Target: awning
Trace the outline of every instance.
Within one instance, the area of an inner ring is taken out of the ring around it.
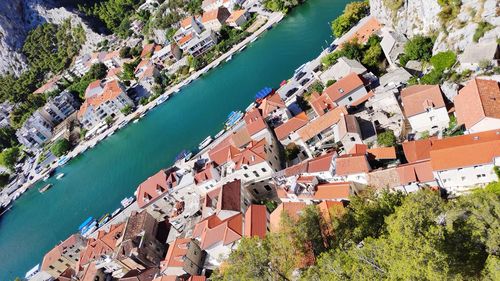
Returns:
[[[262,99],[269,95],[271,92],[272,94],[273,89],[269,87],[266,87],[264,88],[257,93],[255,97],[257,99]]]

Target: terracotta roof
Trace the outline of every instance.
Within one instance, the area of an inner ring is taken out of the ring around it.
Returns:
[[[485,164],[493,162],[494,158],[500,156],[500,130],[493,130],[474,134],[452,137],[439,140],[433,141],[430,153],[432,167],[434,171],[438,171]]]
[[[317,118],[308,123],[308,124],[297,131],[299,135],[303,141],[307,141],[311,139],[323,131],[329,128],[338,123],[342,114],[348,114],[344,106],[336,108]]]
[[[232,12],[230,16],[227,20],[228,23],[232,23],[237,21],[240,17],[244,15],[247,12],[244,10],[236,10]]]
[[[374,92],[370,90],[367,94],[361,97],[355,101],[350,104],[352,106],[358,106],[363,103],[367,101],[372,97],[374,96]]]
[[[161,263],[161,270],[163,271],[169,267],[183,267],[184,263],[184,257],[188,251],[188,245],[191,241],[191,238],[177,238],[169,245],[165,259]]]
[[[368,175],[368,185],[374,188],[379,189],[395,188],[401,185],[398,173],[395,167],[391,167],[393,168],[382,169],[371,171]]]
[[[97,88],[101,88],[101,84],[102,80],[98,80],[91,82],[88,86],[85,91],[85,97],[88,98],[89,94],[89,92]]]
[[[37,94],[39,94],[44,93],[51,90],[56,87],[57,87],[57,82],[58,82],[60,78],[59,76],[55,76],[49,80],[43,85],[32,93]]]
[[[279,95],[279,94],[275,93],[265,98],[261,103],[258,108],[261,110],[262,114],[265,118],[269,116],[270,114],[271,113],[277,110],[282,108],[286,108],[286,106]]]
[[[367,173],[370,171],[370,167],[364,154],[346,154],[348,155],[343,155],[336,158],[336,174],[341,176],[362,173]]]
[[[100,258],[101,256],[113,253],[117,246],[118,241],[122,236],[125,225],[124,221],[123,223],[112,225],[107,233],[105,230],[99,230],[96,238],[91,238],[87,241],[87,245],[83,252],[81,253],[80,258],[80,265],[85,265],[88,263]]]
[[[240,154],[240,150],[237,148],[229,144],[218,150],[213,149],[209,151],[209,158],[218,165],[222,165],[233,159],[238,155]]]
[[[120,67],[116,67],[111,69],[107,72],[106,78],[118,78],[119,76],[122,72],[122,68]]]
[[[97,270],[95,262],[93,262],[91,263],[85,267],[84,268],[82,276],[80,279],[82,281],[95,281],[95,275],[97,274]]]
[[[103,91],[100,95],[94,96],[87,98],[81,106],[78,112],[78,118],[81,118],[85,113],[89,106],[91,106],[95,109],[103,103],[110,100],[114,100],[116,98],[121,94],[124,93],[118,81],[117,80],[113,80],[106,83],[104,87]]]
[[[440,108],[445,107],[444,99],[443,99],[439,85],[414,85],[407,88],[403,89],[401,93],[401,97],[406,117],[410,117],[416,115],[426,112],[428,108]]]
[[[49,266],[53,264],[56,260],[60,258],[66,248],[70,247],[76,244],[78,240],[78,236],[77,234],[73,234],[64,241],[63,242],[56,246],[47,253],[45,255],[42,261],[41,270],[47,270]]]
[[[170,189],[178,184],[175,174],[175,170],[170,170],[161,170],[143,182],[138,186],[137,193],[137,203],[140,208],[143,208],[153,202],[160,197],[166,193]],[[171,175],[172,172],[174,175]]]
[[[297,164],[293,166],[289,167],[284,170],[284,175],[287,177],[298,175],[307,171],[308,165],[308,161],[304,161],[302,162]]]
[[[372,157],[377,160],[390,159],[396,159],[396,151],[394,147],[377,147],[379,148],[375,148],[367,149],[367,153],[369,154],[369,157]]]
[[[336,107],[337,107],[336,103],[332,101],[329,95],[325,94],[320,95],[316,92],[311,95],[309,102],[316,114],[320,116],[325,114],[326,112],[330,111]]]
[[[267,230],[267,211],[266,206],[254,204],[250,205],[245,214],[244,231],[244,237],[253,237],[257,236],[264,240]]]
[[[267,126],[262,117],[262,116],[257,108],[255,108],[245,114],[244,119],[249,135],[252,136],[257,133],[267,128]]]
[[[279,231],[280,228],[281,218],[282,213],[285,212],[293,219],[296,220],[298,219],[301,212],[306,206],[307,205],[303,202],[282,202],[270,215],[270,230],[271,232],[275,232]]]
[[[400,183],[403,185],[407,185],[413,183],[423,183],[430,182],[435,180],[432,170],[431,162],[428,160],[421,161],[402,165],[401,165],[396,168],[399,178]]]
[[[253,141],[240,153],[233,160],[235,164],[235,169],[238,170],[244,165],[252,166],[253,165],[267,161],[267,152],[265,151],[265,147],[267,143],[265,139],[263,139],[257,142]]]
[[[153,53],[156,44],[155,43],[151,43],[144,46],[143,45],[143,49],[140,55],[141,58],[149,55]]]
[[[353,91],[359,88],[364,86],[363,82],[360,78],[357,73],[353,72],[339,80],[324,90],[324,94],[326,94],[330,97],[331,101],[335,102],[339,100]]]
[[[191,26],[192,22],[193,20],[194,22],[194,18],[193,16],[189,16],[185,18],[180,22],[180,24],[182,28],[186,28],[190,26]]]
[[[184,36],[180,39],[177,42],[179,46],[182,46],[188,42],[193,38],[193,33],[190,33]]]
[[[252,141],[251,137],[246,127],[247,126],[243,126],[235,132],[233,132],[230,136],[230,143],[236,147],[239,148],[245,147],[247,145]]]
[[[194,175],[194,180],[197,185],[213,179],[212,168],[214,168],[214,166],[212,162],[210,162],[205,165],[204,169],[198,172]]]
[[[371,35],[381,29],[381,26],[379,22],[376,18],[375,16],[370,16],[363,24],[355,27],[354,29],[354,33],[350,36],[347,38],[346,42],[354,40],[357,40],[357,42],[363,44],[367,42]]]
[[[304,112],[302,112],[297,115],[293,117],[286,122],[279,126],[274,129],[277,137],[280,141],[286,138],[292,133],[296,131],[306,125],[309,121],[308,117],[307,116]]]
[[[421,140],[405,142],[402,144],[404,153],[407,160],[410,163],[416,162],[422,160],[429,159],[430,157],[431,144],[431,140],[427,139],[423,139],[425,140]]]
[[[460,90],[458,96],[455,97],[454,102],[458,124],[465,124],[466,128],[469,129],[484,118],[488,117],[500,119],[500,93],[499,82],[492,80],[485,80],[474,78],[468,82],[466,86]]]
[[[103,60],[105,61],[110,60],[115,58],[119,58],[119,56],[120,50],[114,50],[116,51],[112,51],[107,53],[106,54]]]
[[[340,200],[347,199],[351,194],[351,185],[347,181],[342,183],[329,183],[321,184],[316,187],[316,191],[313,198],[317,200]]]
[[[223,17],[229,17],[229,11],[224,7],[219,7],[209,11],[205,11],[202,16],[202,20],[201,18],[202,23],[206,23],[214,20],[218,20],[220,22],[224,22],[225,18]]]
[[[368,147],[367,145],[363,144],[354,144],[353,148],[347,153],[352,154],[366,154]]]
[[[217,205],[217,210],[220,211],[227,210],[239,212],[241,211],[241,180],[234,180],[223,185],[220,189],[220,194],[218,198]]]
[[[325,155],[319,156],[308,161],[308,165],[307,170],[308,173],[313,173],[329,171],[329,170],[332,165],[332,161],[333,157],[337,154],[335,152],[331,152],[326,154]]]
[[[223,221],[219,220],[215,214],[198,223],[195,227],[192,234],[194,238],[200,238],[200,245],[201,249],[205,250],[219,243],[222,243],[222,245],[227,245],[234,242],[239,240],[242,236],[243,220],[242,221],[243,215],[239,213]]]

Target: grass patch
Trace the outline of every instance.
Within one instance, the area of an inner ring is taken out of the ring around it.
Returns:
[[[487,32],[493,29],[494,27],[493,25],[487,22],[483,21],[479,23],[473,36],[473,40],[474,42],[478,42],[484,35]]]

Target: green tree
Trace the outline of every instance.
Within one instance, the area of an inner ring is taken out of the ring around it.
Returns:
[[[455,53],[451,51],[446,51],[444,52],[440,52],[430,58],[430,61],[433,66],[434,69],[438,71],[443,71],[452,67],[455,63],[457,58]]]
[[[422,35],[417,35],[412,38],[405,44],[404,49],[404,54],[401,56],[400,61],[401,65],[405,65],[410,60],[419,60],[427,61],[431,58],[432,54],[432,50],[434,42],[430,37],[420,36]]]
[[[4,127],[0,128],[0,150],[1,150],[15,146],[18,144],[17,138],[15,134],[16,130],[9,126]]]
[[[340,37],[348,31],[364,17],[369,14],[369,6],[368,2],[364,1],[354,2],[347,4],[344,10],[342,15],[341,15],[336,19],[332,22],[332,26],[333,36]]]
[[[388,130],[384,132],[377,135],[377,143],[382,146],[388,147],[393,146],[396,144],[396,136],[395,136],[393,131],[392,130]]]
[[[290,161],[296,158],[300,152],[300,147],[295,144],[293,142],[286,145],[285,150],[285,158],[289,161]]]
[[[0,165],[1,165],[7,168],[12,171],[14,171],[14,167],[17,162],[20,155],[20,151],[18,147],[12,147],[10,148],[4,149],[0,154]]]
[[[133,109],[131,105],[127,105],[120,110],[120,111],[126,116],[130,114],[131,112],[132,114]]]
[[[130,58],[132,57],[131,52],[131,48],[128,46],[124,46],[126,47],[121,48],[119,54],[120,58]]]
[[[58,157],[59,157],[66,154],[71,148],[71,146],[70,142],[66,139],[63,138],[58,140],[52,145],[50,149],[53,154]]]
[[[10,175],[7,173],[3,172],[1,173],[0,174],[0,190],[8,184],[9,182]]]

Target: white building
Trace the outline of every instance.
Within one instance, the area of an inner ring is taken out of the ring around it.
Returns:
[[[448,114],[442,94],[439,85],[414,85],[402,90],[401,95],[402,104],[404,109],[404,113],[414,131],[419,132],[425,132],[423,131],[433,132],[441,130],[448,127],[449,123],[449,119]]]
[[[340,57],[334,65],[320,74],[320,80],[325,84],[331,80],[337,81],[345,77],[351,73],[355,73],[361,75],[367,72],[367,69],[360,63],[356,60],[349,59],[345,57]]]
[[[47,141],[52,137],[52,130],[54,126],[49,115],[44,112],[42,108],[33,113],[25,122],[21,128],[16,131],[16,135],[20,143],[30,150],[34,150],[39,148]]]
[[[404,51],[404,46],[408,40],[405,36],[392,30],[390,30],[385,26],[382,30],[382,39],[380,43],[383,52],[389,63],[393,67],[397,67],[399,63],[399,57]]]

